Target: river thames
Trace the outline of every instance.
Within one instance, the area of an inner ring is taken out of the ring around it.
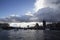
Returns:
[[[1,30],[0,33],[0,40],[60,40],[60,31],[58,30],[25,30],[21,29],[17,30],[15,29],[11,29],[13,30]]]

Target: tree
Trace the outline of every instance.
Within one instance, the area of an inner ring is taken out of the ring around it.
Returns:
[[[39,28],[39,24],[37,23],[36,22],[35,28]]]

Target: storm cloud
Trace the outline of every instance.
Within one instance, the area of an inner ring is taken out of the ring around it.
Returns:
[[[40,4],[45,6],[42,7],[44,8],[39,8],[41,7],[39,3],[38,6],[39,5],[38,11],[35,13],[34,12],[35,17],[39,18],[35,20],[43,21],[41,20],[50,21],[60,21],[60,0],[42,0],[44,1],[39,1],[43,3],[44,4]],[[35,5],[37,1],[39,0],[37,0],[35,3]],[[37,5],[36,5],[36,6],[37,6]]]

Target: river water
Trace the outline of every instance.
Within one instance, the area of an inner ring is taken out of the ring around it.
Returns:
[[[14,30],[1,30],[0,33],[0,40],[60,40],[60,31],[56,30],[22,30],[18,29],[20,30],[12,29]]]

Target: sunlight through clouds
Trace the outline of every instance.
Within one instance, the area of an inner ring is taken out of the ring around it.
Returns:
[[[31,27],[35,26],[36,23],[38,23],[41,27],[42,23],[43,22],[22,22],[20,23],[9,23],[10,26],[17,27],[27,27],[29,24],[29,27]]]
[[[34,4],[35,8],[32,10],[35,10],[36,13],[39,9],[41,9],[45,7],[44,2],[44,0],[36,0],[36,2]]]
[[[13,16],[18,17],[19,17],[19,15],[13,14],[9,16],[15,17]]]
[[[29,10],[27,13],[24,14],[28,16],[33,16],[33,15]]]

